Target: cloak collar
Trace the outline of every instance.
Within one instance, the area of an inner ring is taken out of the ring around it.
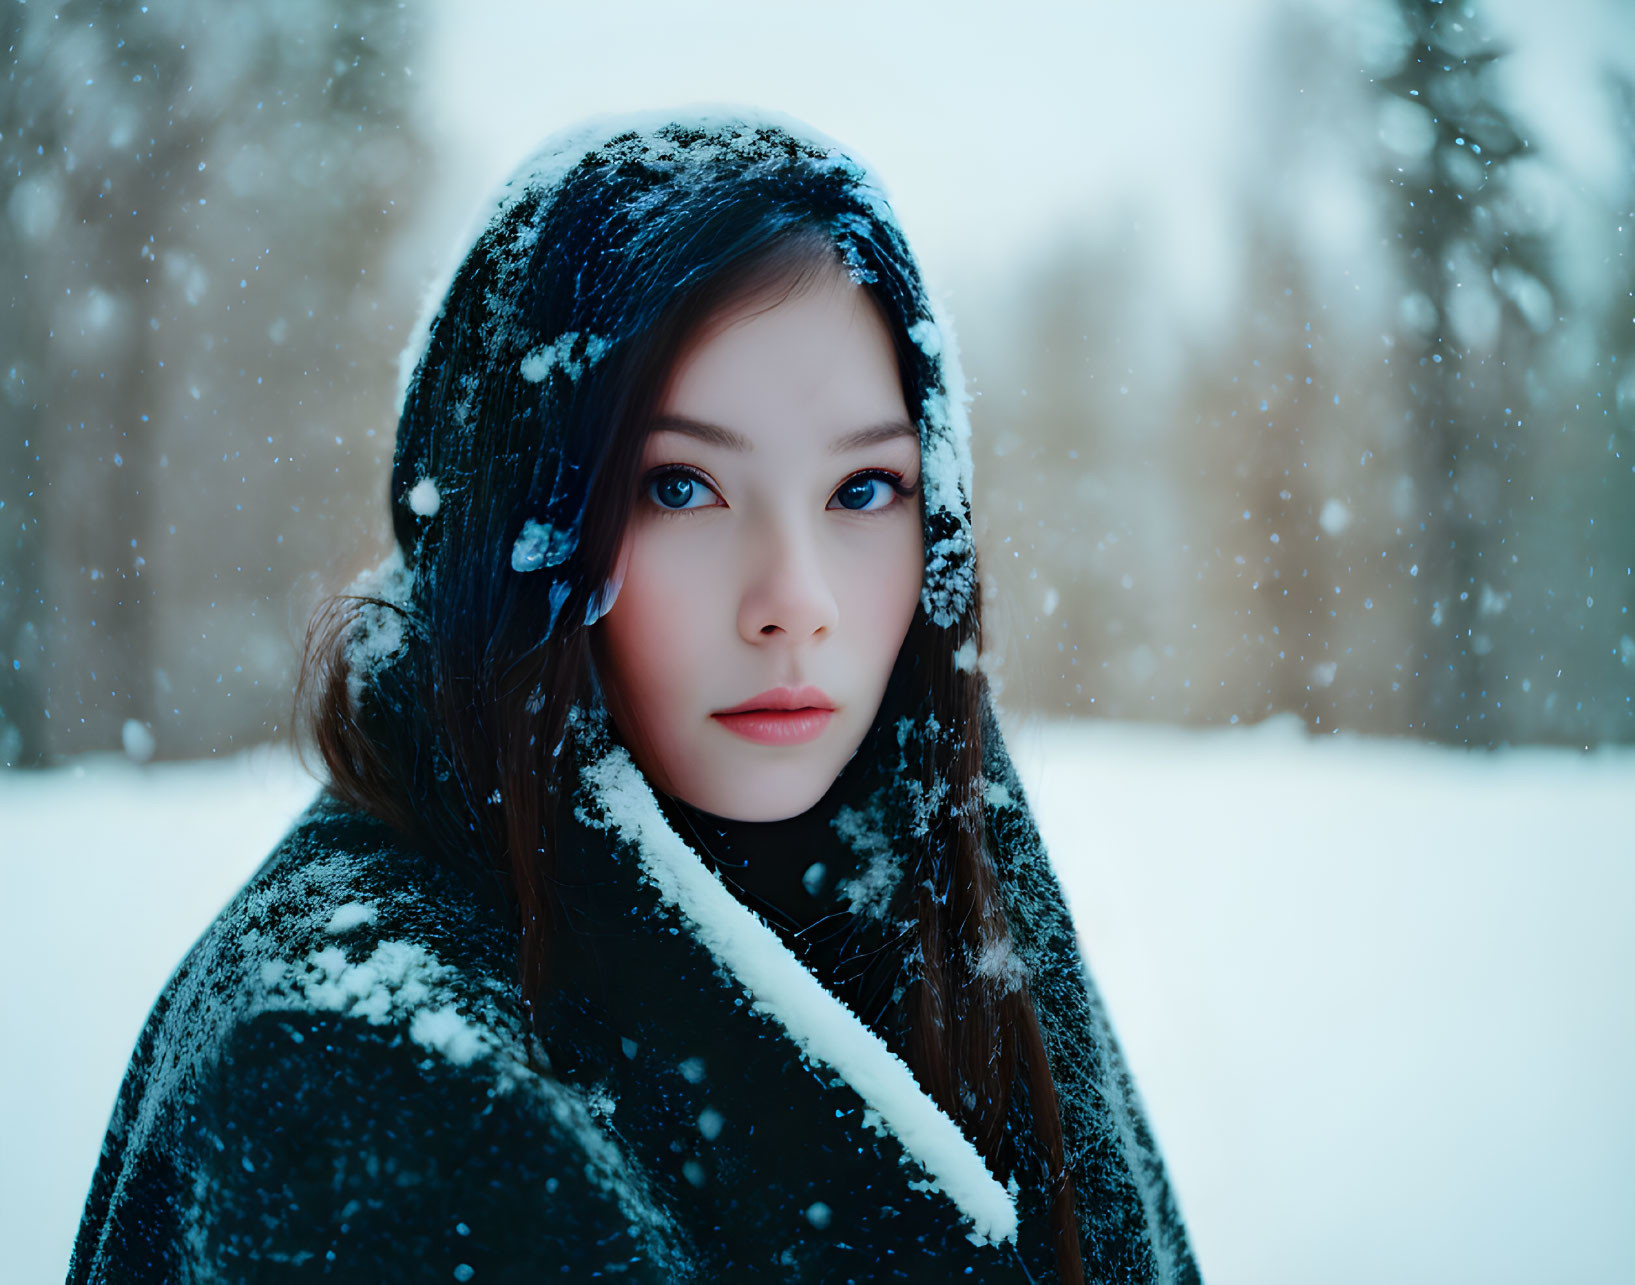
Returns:
[[[575,810],[580,822],[609,832],[636,857],[640,876],[714,960],[745,992],[753,1009],[773,1019],[808,1060],[834,1070],[867,1105],[866,1121],[878,1132],[892,1134],[928,1177],[931,1188],[944,1194],[973,1226],[973,1237],[992,1244],[1015,1241],[1019,1227],[1014,1189],[1001,1184],[954,1121],[920,1087],[909,1067],[883,1040],[821,982],[759,916],[736,898],[670,824],[648,782],[625,749],[610,739],[605,711],[589,716],[581,732],[583,801]]]

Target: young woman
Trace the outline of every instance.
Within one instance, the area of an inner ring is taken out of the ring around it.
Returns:
[[[390,496],[398,553],[370,587],[319,614],[302,681],[329,787],[190,953],[155,1006],[117,1102],[76,1245],[71,1281],[255,1280],[326,1274],[353,1280],[913,1280],[1187,1282],[1198,1278],[1162,1167],[996,724],[982,674],[965,400],[951,331],[937,318],[879,184],[840,148],[788,118],[704,110],[680,117],[604,119],[551,142],[508,183],[430,323],[403,399]]]

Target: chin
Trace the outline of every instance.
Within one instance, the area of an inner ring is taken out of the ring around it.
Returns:
[[[731,820],[747,822],[768,822],[785,820],[806,812],[822,798],[836,774],[810,763],[784,765],[782,770],[762,772],[736,771],[726,779],[693,782],[676,794],[685,802],[706,812]]]

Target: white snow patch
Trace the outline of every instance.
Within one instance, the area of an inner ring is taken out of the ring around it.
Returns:
[[[921,598],[922,604],[933,622],[942,627],[950,626],[958,620],[974,591],[974,569],[971,556],[973,546],[969,529],[963,526],[954,534],[939,540],[929,547],[926,554],[926,572]]]
[[[409,600],[412,577],[403,560],[401,548],[395,545],[381,563],[357,576],[347,590],[349,596],[380,600],[362,605],[346,649],[348,694],[355,708],[360,704],[364,693],[375,673],[404,647],[406,640],[403,615],[395,607],[403,607]]]
[[[867,859],[867,865],[857,874],[839,883],[838,890],[848,898],[851,913],[883,920],[889,912],[892,899],[900,883],[903,863],[902,855],[894,852],[878,812],[872,809],[862,811],[843,805],[831,823],[840,838],[859,855]]]
[[[523,529],[514,542],[511,554],[511,566],[514,571],[526,573],[561,564],[571,553],[576,543],[572,532],[559,529],[548,523],[542,523],[531,518],[525,520]]]
[[[754,1008],[776,1019],[807,1057],[835,1069],[887,1124],[905,1149],[989,1242],[1015,1241],[1018,1223],[1015,1203],[956,1125],[918,1085],[906,1064],[889,1050],[882,1040],[821,984],[760,918],[734,898],[663,818],[648,783],[623,748],[616,748],[585,769],[585,778],[601,802],[608,822],[638,852],[643,872],[668,905],[678,910],[694,935],[749,993]]]
[[[412,580],[402,556],[401,547],[394,545],[391,550],[376,566],[367,569],[354,578],[347,590],[348,595],[377,598],[400,605],[407,604]]]
[[[933,428],[947,445],[946,453],[940,451],[935,465],[928,464],[928,471],[933,473],[932,492],[928,492],[928,502],[960,516],[972,490],[972,463],[968,406],[972,399],[966,388],[956,335],[950,320],[936,302],[930,302],[934,332],[923,329],[916,322],[917,342],[928,353],[933,345],[939,349],[938,365],[943,387],[942,395],[929,398],[926,407]]]
[[[378,908],[370,904],[358,902],[348,902],[336,908],[324,930],[327,934],[336,935],[348,932],[364,924],[374,922],[378,915]]]
[[[337,1012],[364,1019],[374,1026],[407,1020],[409,1038],[462,1067],[495,1051],[494,1037],[459,1013],[447,986],[452,971],[417,943],[392,940],[379,943],[367,959],[353,963],[340,945],[316,949],[300,962],[264,961],[260,969],[260,979],[271,996],[302,1001],[312,1010]],[[332,933],[373,919],[377,912],[374,906],[353,902],[337,908],[325,930]]]
[[[611,345],[606,338],[583,332],[583,355],[575,358],[572,351],[581,338],[581,331],[568,331],[553,341],[535,347],[521,360],[520,373],[525,382],[536,383],[543,381],[552,369],[561,369],[571,380],[576,380],[605,355]]]
[[[404,497],[412,512],[421,517],[430,518],[439,511],[441,500],[437,486],[431,478],[423,477],[417,481]]]
[[[953,624],[969,606],[975,591],[972,533],[966,516],[973,482],[967,392],[954,330],[933,302],[930,317],[913,323],[909,334],[938,369],[942,385],[929,391],[921,406],[922,487],[927,515],[943,510],[955,520],[955,531],[931,545],[926,552],[926,574],[922,589],[922,604],[933,624],[943,627]]]
[[[941,335],[937,326],[931,319],[922,319],[909,327],[909,337],[925,354],[934,363],[941,357],[943,350]]]
[[[985,941],[975,961],[976,975],[997,981],[1003,990],[1010,991],[1020,990],[1029,980],[1029,970],[1021,958],[1016,954],[1008,937],[995,940]]]
[[[361,704],[368,678],[388,659],[400,651],[405,641],[402,618],[395,612],[370,606],[360,614],[360,627],[348,648],[347,684],[349,697],[355,709]]]
[[[493,1046],[487,1034],[468,1021],[452,1005],[434,1009],[422,1009],[415,1013],[409,1027],[410,1038],[430,1050],[439,1053],[456,1065],[465,1066],[489,1052]]]
[[[611,1120],[616,1111],[617,1101],[609,1084],[604,1082],[591,1087],[587,1099],[588,1108],[592,1115],[601,1120]]]
[[[368,959],[354,964],[338,945],[314,950],[304,960],[286,965],[277,975],[282,988],[296,992],[314,1010],[332,1011],[363,1017],[372,1024],[381,1025],[400,1018],[426,1004],[432,997],[432,987],[442,979],[445,969],[418,944],[392,940],[379,943]]]

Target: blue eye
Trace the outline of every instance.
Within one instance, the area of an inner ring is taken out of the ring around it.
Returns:
[[[657,475],[646,482],[646,492],[655,505],[665,510],[676,511],[706,507],[712,507],[711,498],[713,494],[707,485],[700,480],[684,472],[674,471]]]
[[[835,493],[834,498],[842,508],[853,511],[872,511],[880,509],[890,503],[895,491],[890,478],[882,474],[864,474],[853,478],[842,484]]]

